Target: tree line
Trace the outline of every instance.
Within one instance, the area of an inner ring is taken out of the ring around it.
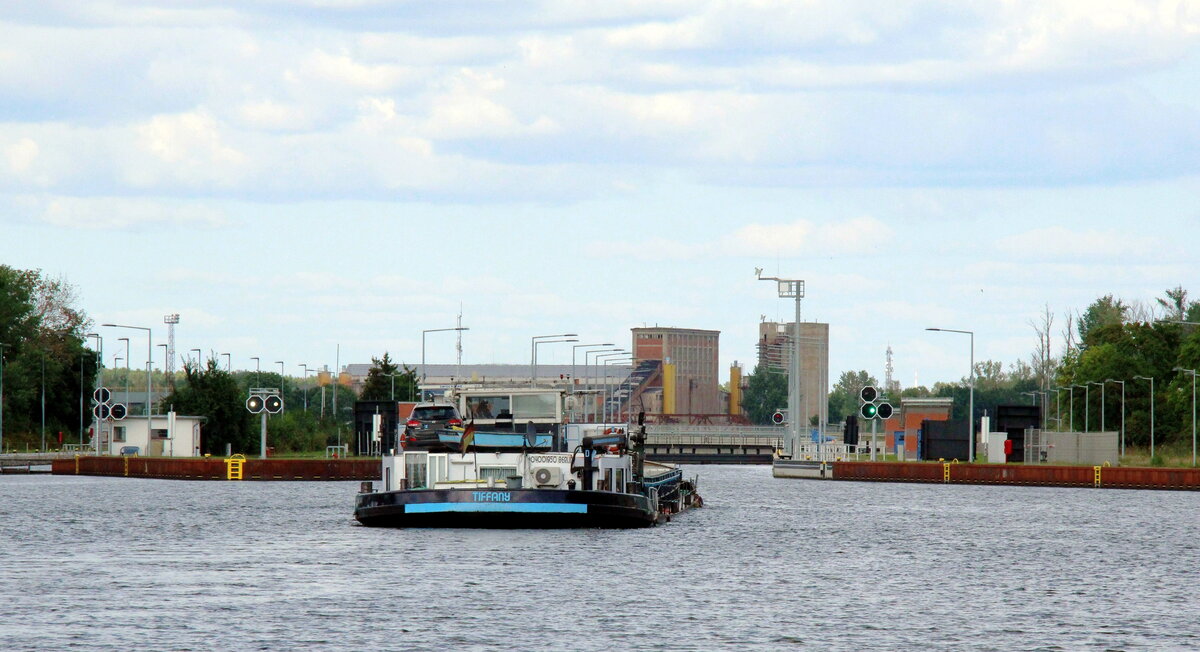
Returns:
[[[975,418],[994,412],[997,405],[1044,404],[1049,429],[1098,431],[1103,423],[1106,430],[1118,430],[1124,413],[1127,444],[1149,446],[1151,391],[1150,378],[1154,378],[1154,425],[1156,443],[1169,445],[1192,440],[1193,378],[1189,370],[1200,370],[1200,301],[1193,301],[1182,286],[1169,289],[1152,303],[1126,302],[1111,294],[1102,295],[1081,311],[1067,313],[1061,331],[1054,333],[1055,315],[1047,306],[1030,324],[1036,341],[1027,359],[1008,363],[989,359],[975,364]],[[786,373],[758,367],[748,376],[743,405],[748,417],[755,423],[766,424],[775,409],[786,406]],[[858,391],[865,385],[881,386],[867,370],[843,371],[829,391],[829,421],[836,423],[858,410]],[[931,387],[886,388],[890,397],[952,397],[954,419],[967,418],[970,375],[957,381],[936,383]],[[1055,349],[1055,334],[1062,343]],[[1123,382],[1125,403],[1120,402]]]

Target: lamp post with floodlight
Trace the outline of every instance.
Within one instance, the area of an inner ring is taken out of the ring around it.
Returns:
[[[152,415],[151,405],[152,387],[152,352],[153,348],[152,337],[152,328],[144,327],[107,323],[101,325],[105,327],[141,330],[146,331],[148,340],[147,347],[147,360],[146,364],[147,378],[147,387],[145,409],[147,428],[147,437],[151,437],[152,423],[151,419]],[[97,448],[99,445],[99,431],[96,432]]]

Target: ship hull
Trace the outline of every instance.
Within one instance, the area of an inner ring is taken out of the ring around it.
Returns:
[[[658,517],[647,496],[611,492],[550,489],[471,489],[421,489],[358,494],[356,501],[355,517],[361,524],[372,527],[417,528],[445,527],[458,528],[637,528],[655,525]]]

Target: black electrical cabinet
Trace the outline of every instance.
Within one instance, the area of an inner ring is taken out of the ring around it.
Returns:
[[[1019,463],[1024,462],[1024,454],[1025,432],[1027,428],[1041,428],[1041,408],[1037,405],[1001,405],[996,407],[996,414],[992,426],[992,432],[1004,432],[1011,445],[1010,452],[1006,457],[1006,461],[1010,463]]]
[[[920,439],[920,447],[923,460],[952,460],[967,461],[969,457],[969,433],[964,419],[943,421],[926,419],[921,422]]]

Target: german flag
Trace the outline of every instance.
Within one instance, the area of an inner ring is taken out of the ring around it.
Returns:
[[[475,430],[474,422],[472,420],[466,427],[463,432],[461,439],[461,452],[465,454],[473,442]]]

